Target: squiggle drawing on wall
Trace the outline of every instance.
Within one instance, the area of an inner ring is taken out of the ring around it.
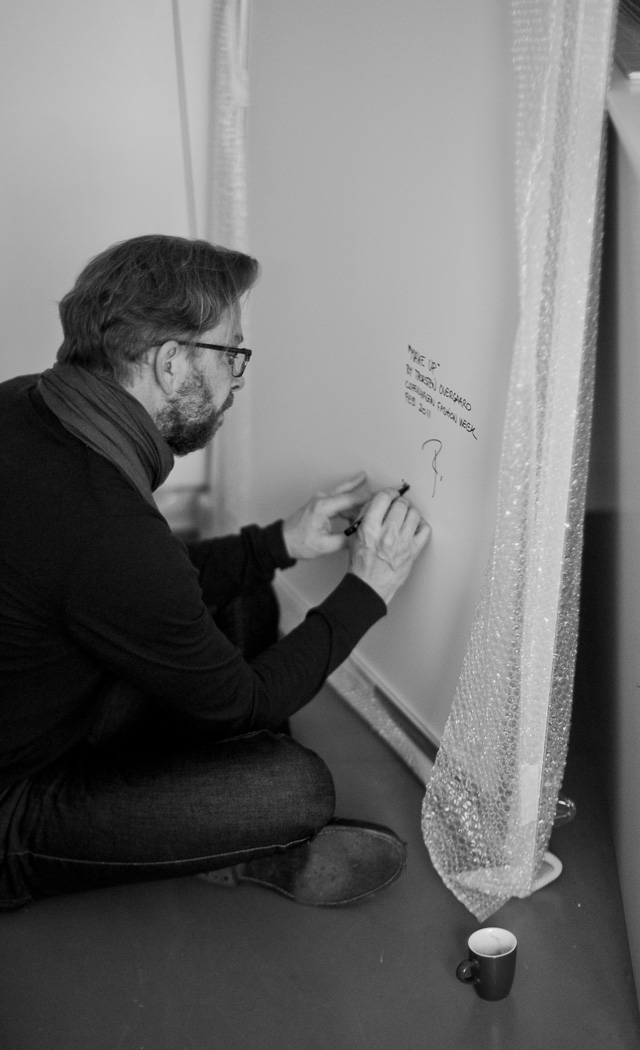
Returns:
[[[430,439],[423,443],[422,447],[423,451],[428,445],[436,446],[433,450],[432,448],[433,456],[431,463],[434,476],[433,484],[432,499],[435,495],[437,482],[442,480],[442,476],[439,472],[439,469],[437,461],[439,455],[442,450],[443,444],[439,439]]]

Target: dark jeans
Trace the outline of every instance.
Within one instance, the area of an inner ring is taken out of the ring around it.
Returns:
[[[143,748],[136,733],[127,744],[122,738],[103,745],[82,744],[60,760],[0,795],[0,814],[5,850],[0,867],[0,907],[13,908],[36,898],[135,881],[166,878],[212,870],[303,841],[317,832],[333,816],[334,798],[332,777],[322,761],[287,736],[266,731],[211,743]]]
[[[310,838],[333,817],[335,799],[332,776],[320,758],[292,740],[287,734],[264,731],[214,741],[153,714],[139,713],[120,718],[46,768],[0,794],[0,908],[15,908],[40,897],[125,883],[200,873],[277,851]]]

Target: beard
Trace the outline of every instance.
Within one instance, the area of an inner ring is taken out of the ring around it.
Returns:
[[[157,414],[155,422],[163,437],[176,456],[181,457],[205,447],[222,424],[224,413],[232,406],[234,398],[231,392],[219,410],[215,408],[212,390],[204,374],[194,366],[191,373],[183,383],[177,392]]]

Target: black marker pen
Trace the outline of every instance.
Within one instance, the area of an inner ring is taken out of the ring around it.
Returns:
[[[362,517],[348,526],[344,531],[344,536],[352,536],[357,530],[362,522]],[[398,491],[398,496],[402,496],[410,489],[410,485],[403,480],[402,484]]]

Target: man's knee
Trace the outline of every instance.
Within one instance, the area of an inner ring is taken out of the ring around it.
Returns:
[[[314,834],[332,819],[335,811],[335,788],[332,774],[322,759],[314,752],[287,737],[278,737],[287,754],[287,761],[290,765],[287,778],[295,805],[310,834]]]

